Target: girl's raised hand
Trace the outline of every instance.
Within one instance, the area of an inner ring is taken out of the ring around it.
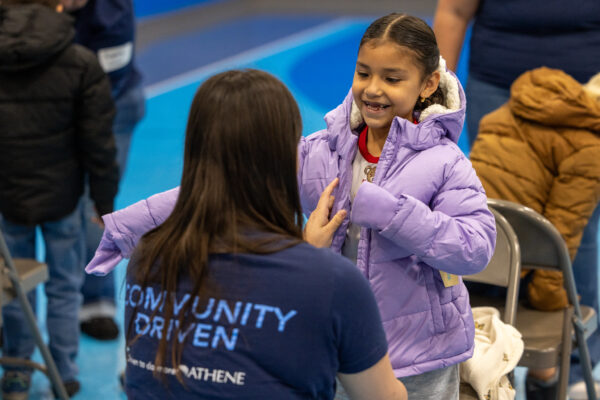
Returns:
[[[334,201],[333,191],[339,183],[339,179],[335,178],[324,190],[321,195],[318,203],[315,209],[311,214],[304,228],[304,240],[315,247],[329,247],[332,242],[333,236],[335,232],[347,216],[347,210],[340,210],[330,219],[330,214]]]

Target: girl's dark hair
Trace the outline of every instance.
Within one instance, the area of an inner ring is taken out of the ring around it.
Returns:
[[[128,273],[142,286],[156,285],[168,293],[175,293],[180,282],[184,279],[192,283],[193,294],[205,299],[214,286],[206,280],[209,253],[269,253],[280,250],[302,241],[302,214],[296,175],[297,161],[297,147],[302,131],[301,118],[297,104],[284,84],[266,72],[248,69],[223,72],[210,78],[200,86],[192,102],[186,132],[183,169],[179,197],[168,219],[161,225],[144,235],[132,259]],[[166,366],[167,348],[171,353],[171,365],[175,367],[180,363],[183,345],[176,340],[167,341],[167,337],[176,338],[175,332],[168,336],[166,323],[156,352],[155,365]],[[173,316],[173,297],[169,295],[164,298],[164,320],[169,321]],[[185,331],[187,325],[184,318],[193,302],[189,301],[179,314],[179,331]],[[130,321],[127,338],[133,337]]]
[[[438,69],[440,53],[433,30],[422,20],[416,17],[400,13],[393,13],[375,20],[366,30],[361,40],[359,48],[370,41],[377,39],[386,39],[406,48],[412,52],[417,66],[422,70],[422,80],[428,77]],[[422,103],[419,99],[414,107],[415,111],[422,110],[432,104],[444,104],[444,98],[442,90],[439,86],[436,91]]]
[[[29,4],[40,4],[51,8],[54,9],[60,4],[60,0],[0,0],[0,4],[6,6],[18,5]]]

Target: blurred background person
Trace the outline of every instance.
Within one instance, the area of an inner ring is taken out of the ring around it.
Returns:
[[[79,312],[83,279],[83,229],[81,217],[81,203],[86,179],[95,210],[98,214],[111,213],[118,186],[118,169],[115,158],[115,145],[111,127],[113,122],[114,108],[108,80],[92,51],[73,43],[75,34],[70,16],[64,14],[60,0],[3,0],[0,6],[0,211],[3,217],[0,224],[12,256],[19,258],[35,258],[38,226],[45,245],[45,260],[48,266],[49,280],[43,285],[47,299],[46,323],[49,338],[49,348],[69,397],[80,390],[76,359],[79,347]],[[17,300],[3,307],[3,357],[31,358],[36,343]],[[32,369],[6,366],[1,384],[3,400],[23,400],[29,398]],[[36,290],[31,290],[27,296],[34,310],[36,306]]]
[[[469,71],[466,88],[467,102],[467,125],[470,145],[474,143],[482,117],[500,107],[509,100],[511,83],[522,73],[542,66],[562,70],[581,83],[585,83],[600,70],[600,2],[587,0],[576,0],[569,2],[558,0],[526,0],[439,0],[435,14],[434,28],[442,55],[446,58],[451,69],[455,69],[469,23],[473,22],[470,45]],[[585,229],[573,265],[577,287],[582,297],[581,302],[595,308],[598,314],[598,252],[597,235],[600,212],[598,207],[590,217],[588,225]],[[581,368],[576,357],[571,368],[570,382],[577,385],[572,387],[570,393],[576,395],[573,391],[583,387]],[[588,340],[593,366],[600,360],[600,332]],[[595,201],[591,197],[585,201]]]
[[[600,199],[600,95],[594,95],[594,90],[600,94],[600,84],[589,83],[583,86],[560,70],[539,68],[522,75],[513,83],[509,102],[482,119],[478,138],[471,151],[471,159],[489,197],[510,200],[530,207],[546,217],[559,231],[567,244],[572,260],[577,254],[585,228],[597,232],[598,220],[593,213]],[[550,311],[562,309],[568,305],[562,274],[558,271],[536,270],[529,272],[522,284],[530,305],[538,310]],[[598,262],[581,271],[574,267],[578,293],[582,303],[598,309]],[[547,371],[530,371],[528,386],[528,400],[555,398],[557,390],[555,368]],[[593,364],[598,363],[598,330],[588,339]],[[574,400],[588,398],[583,383],[571,387],[570,398]],[[581,377],[581,367],[576,361],[572,366]],[[589,263],[597,259],[597,253],[593,253]]]
[[[135,61],[135,20],[132,0],[61,0],[66,10],[70,11],[75,18],[76,42],[95,52],[102,67],[109,77],[116,108],[116,114],[113,127],[117,150],[117,161],[120,171],[120,177],[124,175],[131,139],[136,126],[143,116],[146,109],[141,76]],[[119,330],[115,320],[115,278],[113,274],[105,277],[86,275],[82,289],[83,303],[80,314],[80,323],[81,331],[94,338],[101,340],[109,340],[117,338]],[[85,263],[91,260],[102,236],[102,228],[95,219],[96,211],[88,196],[83,204],[86,247]]]

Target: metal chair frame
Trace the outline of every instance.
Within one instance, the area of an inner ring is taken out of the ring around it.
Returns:
[[[3,235],[0,230],[0,261],[4,260],[0,273],[0,286],[2,290],[0,297],[0,310],[3,305],[14,299],[18,301],[24,313],[28,325],[44,360],[44,365],[25,359],[9,357],[0,357],[0,364],[5,365],[25,367],[36,369],[47,375],[56,393],[61,400],[68,400],[69,397],[63,384],[54,361],[37,325],[36,318],[26,294],[28,290],[35,290],[36,285],[48,279],[47,265],[32,259],[13,259],[7,246]],[[4,281],[4,276],[8,277],[8,281]],[[0,327],[2,321],[0,312]]]
[[[565,399],[568,385],[568,375],[573,342],[578,349],[589,399],[596,399],[590,359],[586,338],[597,329],[597,316],[594,310],[589,307],[580,305],[578,300],[571,262],[567,246],[559,232],[548,220],[532,209],[509,201],[494,199],[488,199],[488,206],[507,220],[516,234],[520,248],[521,267],[531,269],[546,269],[562,271],[564,278],[564,284],[570,305],[565,310],[554,313],[541,311],[527,310],[528,313],[547,313],[543,318],[562,314],[562,323],[546,327],[555,331],[560,330],[561,339],[558,360],[552,351],[540,349],[528,349],[528,337],[524,334],[525,351],[519,365],[536,368],[547,368],[559,365],[559,382],[558,399]],[[520,324],[529,322],[516,319],[516,326],[519,331]],[[576,336],[573,341],[573,331]]]
[[[520,248],[517,236],[507,220],[497,211],[490,209],[495,218],[497,234],[495,250],[493,255],[486,268],[478,274],[463,276],[463,280],[499,286],[507,288],[507,295],[503,302],[495,298],[472,298],[471,303],[477,302],[481,305],[490,305],[499,309],[504,322],[514,326],[516,321],[520,280],[521,260]],[[460,382],[460,400],[478,400],[477,394],[469,384]],[[513,382],[513,377],[510,373],[509,379]]]

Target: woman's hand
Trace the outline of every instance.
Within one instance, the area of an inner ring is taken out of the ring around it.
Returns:
[[[318,203],[315,209],[311,214],[304,228],[304,240],[315,247],[329,247],[332,242],[333,236],[335,232],[347,216],[346,210],[339,210],[330,220],[329,217],[334,201],[333,191],[339,183],[339,179],[335,178],[324,190],[321,195]]]

